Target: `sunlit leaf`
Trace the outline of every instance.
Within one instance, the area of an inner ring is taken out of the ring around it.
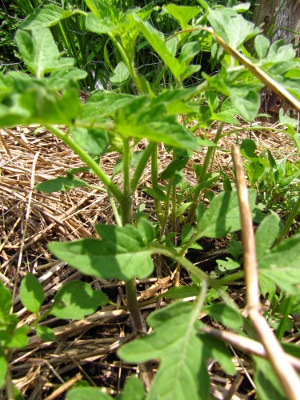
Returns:
[[[20,287],[20,298],[24,306],[31,312],[38,314],[40,307],[44,300],[44,292],[43,287],[36,277],[31,273],[29,272],[22,280]]]
[[[110,78],[110,82],[114,85],[121,86],[125,84],[128,80],[130,76],[130,74],[127,67],[126,66],[123,62],[120,62],[116,67],[111,77]]]
[[[11,297],[11,293],[9,289],[5,287],[1,280],[0,281],[0,322],[5,323],[9,316],[12,303]]]
[[[40,30],[45,28],[49,28],[57,24],[60,20],[69,16],[72,14],[72,10],[65,11],[62,8],[55,4],[49,4],[42,7],[36,8],[33,13],[26,17],[25,20],[18,26],[22,29],[31,30]]]
[[[206,365],[203,343],[197,336],[200,323],[194,315],[194,306],[189,303],[178,302],[168,306],[161,310],[151,314],[147,321],[149,325],[153,328],[153,332],[149,335],[138,339],[121,347],[118,353],[120,357],[128,362],[144,362],[153,359],[159,358],[161,362],[152,384],[148,397],[149,400],[153,400],[159,398],[163,400],[171,399],[173,400],[208,399],[209,391],[209,378]]]
[[[291,294],[299,294],[299,289],[297,286],[300,281],[300,271],[299,267],[300,257],[300,236],[295,236],[288,239],[271,249],[271,251],[267,252],[258,260],[259,274],[260,274],[271,280],[278,286]]]
[[[243,18],[242,16],[231,9],[227,8],[219,8],[215,9],[209,9],[208,19],[217,34],[221,36],[229,45],[235,49],[237,49],[245,42],[258,34],[261,30],[259,27],[255,27],[254,23],[251,22]]]
[[[121,280],[128,280],[135,276],[143,279],[153,271],[153,265],[151,257],[151,250],[145,245],[142,237],[136,228],[130,225],[124,227],[120,227],[109,225],[97,225],[96,229],[103,240],[91,239],[84,239],[72,242],[52,243],[49,246],[50,250],[59,258],[65,261],[85,274],[105,278],[115,278]]]
[[[198,234],[202,237],[207,237],[216,238],[224,236],[229,233],[239,230],[241,228],[240,221],[240,216],[238,199],[236,191],[230,191],[226,192],[222,192],[213,198],[208,209],[198,221],[197,228]],[[250,206],[253,211],[255,204],[256,194],[255,190],[249,189],[249,195]]]
[[[121,399],[122,400],[144,400],[145,398],[145,390],[142,381],[138,378],[132,375],[127,381],[122,394]]]
[[[168,4],[163,6],[163,12],[164,10],[178,20],[182,29],[186,29],[187,26],[190,20],[199,14],[201,10],[197,7],[184,6],[180,6],[173,4]]]

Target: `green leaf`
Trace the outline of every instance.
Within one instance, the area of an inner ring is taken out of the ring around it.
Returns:
[[[236,191],[232,191],[228,192],[222,192],[217,196],[212,199],[209,209],[206,211],[197,223],[197,237],[204,237],[217,238],[222,237],[231,232],[237,231],[241,228],[240,221],[240,216],[238,199]],[[253,211],[255,205],[256,191],[252,189],[248,191],[250,207]]]
[[[264,274],[259,274],[259,287],[262,295],[265,299],[266,298],[268,293],[271,299],[272,298],[276,292],[276,286],[273,280],[269,279],[268,277],[263,275]]]
[[[299,267],[300,259],[300,236],[295,236],[286,240],[275,247],[261,257],[258,261],[259,273],[265,277],[272,280],[278,286],[291,294],[298,294],[299,290],[297,286],[300,281],[300,271]]]
[[[138,220],[138,228],[139,234],[140,234],[145,245],[149,245],[150,244],[154,241],[155,237],[155,231],[153,226],[151,222],[147,219],[143,217]]]
[[[138,378],[132,375],[128,380],[125,385],[124,390],[121,397],[121,400],[144,400],[145,398],[145,390],[142,381]]]
[[[177,302],[151,314],[147,321],[149,325],[153,328],[154,332],[147,336],[138,339],[121,347],[118,352],[119,356],[128,362],[144,362],[152,359],[159,358],[161,362],[153,382],[149,393],[147,399],[152,400],[159,398],[163,400],[171,399],[173,400],[208,399],[209,393],[209,380],[204,353],[204,347],[202,342],[198,337],[198,332],[200,324],[195,314],[194,305],[189,303]]]
[[[11,337],[5,342],[5,346],[8,348],[13,349],[21,349],[26,347],[28,343],[28,336],[27,336],[30,330],[31,329],[27,326],[23,326],[15,330]]]
[[[276,375],[273,369],[268,361],[258,357],[252,356],[255,363],[255,367],[254,380],[256,387],[257,393],[261,400],[268,400],[272,399],[281,400],[285,400],[286,396]]]
[[[252,121],[256,116],[259,110],[260,104],[260,100],[259,96],[256,91],[250,89],[245,86],[241,86],[237,87],[228,87],[232,103],[241,115],[248,121]]]
[[[38,280],[33,274],[29,272],[22,280],[20,287],[20,298],[22,303],[26,309],[33,313],[37,315],[39,313],[40,307],[44,300],[44,292],[43,287]]]
[[[257,55],[260,58],[258,59],[263,59],[266,57],[270,44],[270,43],[269,39],[262,35],[259,35],[255,37],[254,44]]]
[[[107,296],[102,292],[93,290],[89,284],[78,281],[73,281],[67,283],[59,290],[54,299],[54,301],[49,311],[50,314],[62,319],[73,319],[78,320],[83,319],[87,315],[94,313],[97,309],[99,305],[105,305],[107,302]]]
[[[205,354],[207,359],[213,358],[218,362],[227,374],[234,375],[236,374],[235,366],[232,360],[232,356],[230,352],[227,348],[225,344],[216,338],[205,334],[200,333],[198,336],[203,343],[204,350],[206,354]]]
[[[28,123],[39,123],[44,125],[53,124],[72,125],[79,112],[81,105],[78,96],[77,90],[72,90],[64,91],[60,97],[57,93],[52,93],[44,87],[36,87],[29,90],[22,95],[19,100],[20,107],[27,111],[29,115],[26,121]]]
[[[145,278],[152,272],[153,268],[150,248],[144,244],[143,238],[136,228],[130,225],[124,227],[120,227],[109,225],[96,225],[96,229],[103,240],[91,239],[84,239],[76,241],[60,243],[56,242],[49,245],[50,250],[59,258],[65,261],[85,274],[103,278],[113,278],[126,281],[136,276],[140,278]]]
[[[190,297],[198,296],[200,290],[198,286],[194,285],[187,285],[189,286],[184,286],[174,287],[170,288],[165,294],[164,292],[164,297],[171,299],[182,299]]]
[[[70,175],[66,177],[59,177],[51,180],[45,181],[35,186],[35,189],[46,193],[50,193],[64,191],[68,191],[76,188],[79,187],[87,186],[88,184],[83,180],[75,177],[72,175]]]
[[[167,48],[163,34],[157,30],[147,22],[139,20],[139,25],[142,32],[145,37],[149,43],[164,61],[176,79],[184,72],[186,66],[185,63],[182,63],[175,58],[170,50]]]
[[[5,287],[1,280],[0,281],[0,323],[4,323],[8,320],[10,313],[11,305],[12,307],[11,293],[9,289]]]
[[[110,16],[106,15],[108,16],[98,18],[97,16],[92,13],[88,13],[87,17],[86,18],[86,29],[90,31],[98,34],[102,34],[113,33],[114,31],[118,26],[118,24],[113,22]]]
[[[124,85],[128,80],[130,78],[130,74],[128,69],[124,63],[122,62],[120,62],[114,70],[114,71],[110,78],[110,81],[113,85],[120,86]]]
[[[106,117],[110,116],[114,116],[114,114],[118,109],[123,107],[134,99],[134,96],[126,94],[121,93],[109,92],[101,91],[91,95],[87,102],[83,107],[79,116],[78,120],[85,121],[92,124],[96,122],[104,123]]]
[[[66,87],[71,83],[74,83],[78,81],[87,77],[87,72],[79,69],[77,68],[71,67],[67,69],[61,69],[53,71],[47,81],[47,84],[51,90],[60,90]]]
[[[0,389],[3,387],[5,380],[8,366],[4,353],[2,349],[0,349]]]
[[[245,42],[260,33],[261,30],[258,26],[257,29],[253,23],[244,19],[241,15],[237,13],[233,10],[228,8],[218,8],[214,10],[212,9],[209,10],[208,19],[217,34],[221,36],[229,45],[235,49],[237,49]]]
[[[207,306],[204,307],[204,311],[208,313],[211,318],[213,318],[224,325],[226,327],[235,330],[239,330],[243,325],[243,318],[241,314],[235,309],[231,307],[226,304],[218,303],[215,304]]]
[[[265,253],[267,253],[270,248],[274,243],[279,233],[279,224],[280,218],[275,214],[271,214],[266,216],[260,224],[255,233],[255,237],[256,251],[257,260],[259,260],[263,257]]]
[[[217,267],[219,271],[224,272],[234,270],[240,267],[240,263],[239,263],[228,257],[226,257],[226,260],[216,260],[218,267]]]
[[[50,328],[46,326],[37,326],[36,331],[37,336],[41,338],[43,340],[47,342],[51,341],[55,341],[55,335],[53,329]]]
[[[67,16],[65,11],[60,7],[54,4],[50,4],[42,7],[36,8],[33,13],[26,17],[24,21],[18,27],[22,29],[33,30],[40,30],[46,28],[56,25],[62,18],[63,13],[65,18]],[[69,14],[71,15],[72,11],[70,9]]]
[[[92,155],[98,156],[104,154],[107,149],[109,140],[108,139],[108,133],[104,130],[95,129],[75,128],[70,128],[70,132],[75,142],[82,148]]]
[[[74,63],[74,59],[61,58],[58,49],[49,29],[44,29],[38,31],[34,30],[31,35],[27,32],[20,30],[17,31],[16,36],[17,45],[25,63],[29,70],[37,76],[37,78],[43,78],[44,74],[60,68],[72,67]]]
[[[101,391],[101,389],[94,387],[79,387],[77,388],[73,388],[67,392],[66,399],[67,400],[112,400],[113,398],[109,395]]]
[[[164,11],[171,15],[176,19],[178,20],[182,29],[186,29],[187,26],[190,20],[199,14],[201,10],[197,7],[184,6],[180,6],[173,4],[163,5],[163,10],[161,11]]]
[[[174,160],[166,167],[166,169],[162,172],[161,177],[162,180],[167,180],[169,179],[177,173],[183,170],[188,161],[187,157],[182,159]]]
[[[195,138],[187,128],[178,123],[175,115],[167,115],[164,107],[160,104],[151,106],[149,96],[138,96],[123,108],[116,111],[115,118],[115,128],[117,132],[126,137],[133,137],[141,139],[145,138],[158,143],[162,142],[170,146],[183,149],[189,149],[193,150],[197,148],[197,143]]]
[[[255,152],[257,148],[257,147],[254,141],[250,139],[244,139],[242,142],[240,149],[241,153],[242,156],[251,161],[255,161],[259,158],[258,157]]]

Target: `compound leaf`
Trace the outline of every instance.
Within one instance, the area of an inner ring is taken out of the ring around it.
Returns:
[[[148,245],[145,244],[141,235],[135,227],[128,225],[121,227],[100,224],[96,226],[96,230],[102,238],[102,240],[94,239],[86,239],[70,242],[56,242],[49,245],[50,250],[59,258],[65,261],[85,274],[105,278],[113,278],[126,281],[136,276],[143,279],[153,271],[153,265],[151,257],[151,251]]]

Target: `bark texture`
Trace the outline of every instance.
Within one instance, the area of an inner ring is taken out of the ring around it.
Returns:
[[[279,39],[283,39],[286,44],[292,43],[296,47],[298,56],[300,56],[300,34],[299,36],[300,28],[300,0],[257,0],[253,19],[256,25],[263,24],[263,28],[264,32],[271,40],[273,42]]]

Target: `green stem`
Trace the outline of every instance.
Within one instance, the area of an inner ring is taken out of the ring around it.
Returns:
[[[110,192],[114,195],[117,200],[121,203],[123,202],[123,196],[117,187],[98,164],[92,159],[88,153],[87,153],[78,145],[70,138],[68,134],[61,131],[55,126],[46,126],[46,128],[50,130],[54,135],[60,139],[79,156],[82,161],[85,162],[98,177]]]
[[[121,205],[122,221],[123,225],[128,224],[132,224],[133,220],[132,209],[132,197],[130,179],[130,168],[131,158],[130,139],[126,137],[123,141],[123,201]]]
[[[222,278],[218,279],[216,282],[219,287],[220,287],[227,284],[231,282],[234,282],[239,280],[243,278],[244,278],[244,271],[237,271],[237,272],[227,275]]]
[[[198,204],[198,198],[201,190],[201,186],[199,184],[202,183],[209,165],[214,151],[214,147],[208,147],[207,153],[202,167],[201,173],[198,179],[198,182],[199,187],[195,190],[194,195],[192,200],[192,204],[188,215],[187,218],[186,223],[191,223],[192,220],[194,216],[196,208]],[[215,137],[213,141],[216,145],[220,139],[221,135],[224,125],[224,123],[220,123],[217,130]]]
[[[150,143],[144,151],[144,152],[136,168],[133,176],[131,180],[131,187],[132,193],[134,193],[138,185],[138,183],[144,171],[148,161],[152,154],[156,146],[156,143]]]
[[[131,156],[130,143],[130,139],[127,138],[123,140],[123,181],[124,179],[123,188],[123,202],[119,205],[121,205],[122,222],[123,226],[127,224],[133,224],[132,196],[131,192],[130,175],[130,166]],[[134,277],[125,283],[127,301],[127,306],[131,315],[134,325],[137,334],[142,335],[147,333],[145,325],[140,312],[138,303],[137,299],[136,282],[136,278]]]
[[[297,214],[300,206],[300,197],[299,195],[297,202],[295,203],[293,208],[287,220],[284,228],[276,242],[276,245],[278,245],[281,241],[285,239]]]
[[[119,52],[124,63],[128,69],[129,73],[139,92],[140,93],[144,93],[144,91],[139,78],[137,74],[136,73],[133,62],[130,61],[125,51],[119,41],[110,33],[108,33],[108,35],[111,39],[117,48]]]
[[[210,282],[212,282],[211,278],[204,272],[198,268],[186,258],[183,256],[179,254],[173,249],[169,248],[156,244],[152,244],[151,246],[154,251],[153,250],[154,253],[163,255],[174,260],[180,264],[191,273],[195,275],[198,279],[202,281],[204,280]]]
[[[172,185],[172,231],[175,232],[176,232],[176,210],[177,206],[176,191],[176,186],[174,185]]]
[[[155,192],[159,191],[158,190],[158,170],[157,166],[158,162],[158,146],[155,142],[152,154],[151,163],[151,173],[152,187]],[[154,199],[155,209],[156,215],[158,220],[161,224],[161,217],[162,213],[161,204],[159,199]]]
[[[6,374],[5,385],[7,396],[7,400],[15,400],[15,397],[13,387],[11,376],[9,371],[8,370]]]
[[[276,335],[278,340],[279,340],[280,342],[283,337],[286,327],[286,326],[291,309],[292,305],[292,298],[293,297],[289,296],[286,307],[285,308],[283,317],[276,331]]]
[[[125,283],[127,300],[127,306],[128,308],[134,324],[135,329],[138,335],[143,335],[147,333],[147,331],[143,320],[140,312],[138,303],[137,298],[136,284],[136,280],[134,277]]]
[[[170,202],[171,192],[173,184],[173,177],[171,177],[169,181],[166,197],[164,215],[163,220],[161,228],[161,237],[162,235],[163,237],[165,230],[169,215]]]

